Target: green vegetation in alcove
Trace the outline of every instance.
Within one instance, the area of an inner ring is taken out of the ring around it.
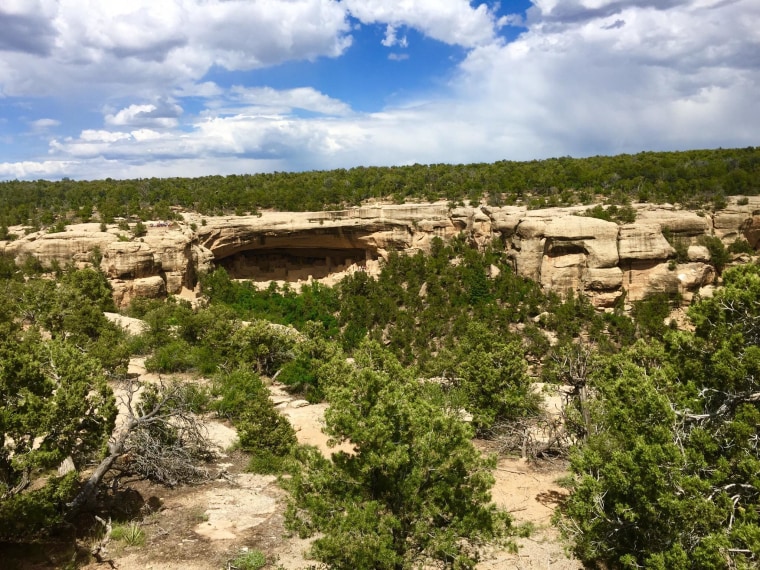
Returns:
[[[495,242],[481,253],[460,239],[447,243],[435,238],[431,253],[408,256],[392,253],[376,279],[359,271],[347,277],[332,289],[315,284],[303,288],[300,293],[273,285],[261,292],[250,284],[231,281],[222,268],[201,278],[202,290],[210,297],[211,303],[227,307],[245,318],[262,317],[303,330],[307,321],[319,322],[326,337],[340,342],[343,348],[350,353],[368,335],[386,346],[405,364],[416,363],[424,372],[434,374],[441,366],[434,362],[437,353],[445,349],[453,349],[469,335],[468,328],[474,321],[499,334],[504,342],[517,341],[523,343],[531,359],[540,359],[549,347],[530,319],[546,311],[544,326],[559,333],[562,338],[573,338],[586,329],[603,343],[621,343],[621,315],[597,315],[586,298],[571,295],[564,300],[555,295],[547,297],[534,282],[515,274],[500,242]],[[518,324],[528,331],[521,337],[515,333]]]

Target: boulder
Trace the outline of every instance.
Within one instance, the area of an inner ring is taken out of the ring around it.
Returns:
[[[541,238],[522,238],[516,235],[511,241],[511,248],[508,254],[513,263],[518,274],[538,282],[540,281],[543,258],[544,253],[545,239]]]
[[[660,226],[655,224],[648,224],[636,223],[622,226],[619,231],[618,246],[619,259],[622,264],[637,261],[664,260],[675,255],[675,251],[663,236]]]
[[[584,272],[583,277],[584,288],[593,291],[617,291],[621,289],[623,282],[623,271],[617,266],[612,268],[589,268]]]
[[[623,287],[627,292],[627,301],[634,301],[641,300],[650,295],[660,293],[675,294],[679,292],[681,285],[676,272],[668,267],[668,263],[661,263],[656,260],[635,260],[629,262],[623,270]]]
[[[711,219],[705,215],[700,215],[696,212],[677,209],[671,206],[651,206],[638,211],[635,224],[652,225],[658,225],[660,229],[669,231],[672,235],[680,237],[690,237],[704,235],[710,232],[711,226]]]
[[[687,253],[687,257],[690,262],[700,262],[705,263],[710,261],[711,255],[707,247],[703,246],[693,245],[688,247]]]
[[[523,207],[505,207],[497,208],[484,206],[480,209],[491,218],[492,227],[494,231],[499,233],[502,237],[506,238],[510,237],[516,233],[517,227],[525,216],[527,212],[527,208]]]
[[[705,263],[695,262],[696,263],[678,264],[676,271],[677,277],[683,289],[689,291],[696,291],[707,285],[712,284],[716,276],[715,270],[712,266]]]
[[[125,242],[117,241],[109,244],[105,252],[101,265],[109,278],[115,279],[134,278],[140,278],[152,275],[160,266],[155,263],[153,251],[146,243],[138,241],[131,241]]]
[[[740,235],[742,227],[746,221],[752,218],[752,210],[747,206],[737,206],[735,205],[723,210],[716,212],[713,216],[713,229],[714,235],[722,239],[736,239]]]
[[[619,260],[617,242],[619,229],[616,223],[584,216],[572,215],[551,220],[544,228],[544,235],[547,241],[547,254],[552,255],[554,251],[561,256],[565,251],[569,254],[573,252],[585,254],[584,262],[588,267],[599,268],[617,267]]]
[[[741,227],[741,232],[753,248],[757,249],[760,245],[760,215],[754,215],[751,217],[744,221]]]
[[[132,285],[132,292],[135,297],[150,298],[159,298],[166,294],[165,284],[163,280],[159,275],[150,277],[135,279]]]
[[[556,256],[546,255],[542,259],[540,283],[543,288],[548,291],[555,291],[564,294],[570,291],[576,292],[582,289],[582,277],[586,262],[587,255],[584,253],[568,253],[568,254]]]

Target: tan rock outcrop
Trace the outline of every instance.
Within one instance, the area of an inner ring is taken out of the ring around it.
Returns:
[[[106,232],[100,232],[98,224],[81,224],[73,227],[67,227],[66,231],[54,233],[38,232],[30,234],[5,245],[4,252],[20,261],[27,255],[31,255],[40,261],[44,267],[48,267],[55,262],[63,266],[69,263],[87,263],[91,261],[92,254],[98,250],[105,252],[109,244],[118,240],[117,236]]]
[[[758,249],[760,246],[760,215],[754,215],[744,221],[741,228],[741,232],[753,248]]]
[[[760,196],[743,197],[740,204],[738,198],[733,198],[725,208],[714,213],[712,217],[713,231],[714,235],[728,242],[732,241],[742,235],[742,228],[746,221],[752,218],[754,214],[760,210]]]
[[[392,250],[406,252],[429,251],[435,238],[449,240],[461,234],[474,246],[482,247],[500,238],[517,274],[536,280],[547,291],[584,293],[599,307],[610,306],[625,292],[631,301],[655,292],[688,293],[709,287],[714,278],[707,249],[695,244],[700,235],[717,235],[729,243],[742,234],[756,247],[760,242],[760,198],[751,198],[741,205],[735,200],[711,217],[669,206],[637,205],[637,221],[624,225],[585,216],[588,206],[531,210],[521,206],[452,208],[446,203],[371,206],[331,212],[264,212],[256,216],[202,218],[188,213],[186,222],[169,226],[148,223],[147,235],[124,242],[115,226],[101,233],[99,223],[71,226],[59,234],[35,233],[11,242],[0,242],[0,250],[21,260],[28,253],[45,264],[74,262],[82,265],[101,257],[100,265],[112,282],[115,298],[121,306],[137,296],[156,297],[194,288],[199,273],[223,265],[233,277],[267,281],[309,282],[319,278],[330,284],[355,270],[375,274]],[[687,243],[690,263],[675,267],[675,252],[662,232]]]
[[[623,283],[623,271],[617,266],[612,268],[590,268],[585,271],[583,275],[583,284],[585,290],[598,292],[609,291],[619,291]]]
[[[155,262],[153,250],[145,242],[135,241],[124,242],[116,241],[109,244],[106,250],[101,266],[105,271],[107,276],[112,279],[139,278],[153,275],[160,269],[160,265]]]
[[[166,296],[166,288],[165,283],[160,275],[129,280],[124,280],[118,279],[110,281],[112,287],[114,292],[114,300],[117,306],[127,306],[135,298],[141,298],[158,299]]]
[[[675,294],[679,292],[680,283],[676,272],[668,267],[667,263],[660,263],[655,260],[630,260],[627,267],[623,268],[623,287],[627,292],[626,301],[635,301],[643,299],[650,295],[660,293]]]
[[[679,264],[675,271],[678,280],[683,291],[696,291],[705,286],[712,284],[716,275],[715,268],[705,263],[697,262],[693,263]]]
[[[682,210],[666,205],[648,205],[637,209],[637,216],[635,224],[656,225],[662,230],[667,230],[673,235],[679,237],[689,237],[703,235],[711,231],[711,221],[709,217],[692,211]]]
[[[688,260],[691,262],[699,262],[706,263],[710,261],[711,255],[707,247],[703,246],[693,245],[688,247],[687,254]]]
[[[663,235],[659,225],[648,223],[635,223],[619,227],[618,248],[620,262],[624,267],[626,263],[638,261],[651,260],[661,261],[673,256],[675,252]]]

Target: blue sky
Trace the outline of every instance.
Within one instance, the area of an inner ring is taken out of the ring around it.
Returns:
[[[191,176],[420,163],[459,163],[697,148],[759,146],[760,142],[760,3],[755,0],[550,0],[485,2],[456,0],[9,0],[0,3],[0,179],[77,179]]]

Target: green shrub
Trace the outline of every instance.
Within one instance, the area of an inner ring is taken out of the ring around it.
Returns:
[[[743,238],[738,238],[728,246],[728,252],[732,254],[742,254],[744,253],[752,255],[756,254],[757,252],[747,240]]]
[[[636,218],[636,210],[632,207],[628,205],[620,206],[613,204],[605,207],[600,204],[586,210],[584,216],[625,224],[633,223]]]
[[[140,524],[137,521],[133,521],[127,524],[117,524],[113,526],[111,537],[114,540],[123,542],[129,546],[142,546],[145,542],[145,534]]]
[[[688,260],[688,253],[689,241],[683,238],[674,236],[672,232],[669,228],[662,228],[662,234],[675,251],[675,261],[678,263],[686,263]]]
[[[151,349],[149,339],[146,334],[139,334],[128,337],[127,342],[129,353],[133,355],[144,355],[149,354]]]
[[[246,469],[248,472],[265,475],[280,475],[284,473],[293,473],[297,466],[295,458],[290,454],[282,456],[268,451],[257,451],[250,459]]]
[[[25,493],[12,495],[5,499],[0,499],[0,539],[8,539],[12,540],[21,538],[28,539],[35,536],[47,533],[63,522],[63,514],[65,510],[65,504],[74,498],[78,485],[77,472],[72,472],[64,477],[51,479],[42,489]],[[0,484],[0,492],[5,491],[4,485]]]
[[[211,347],[207,346],[194,346],[192,350],[191,359],[193,363],[193,367],[200,373],[204,375],[210,375],[216,372],[221,361],[220,355],[219,351],[215,350]]]
[[[195,414],[202,414],[209,410],[211,405],[211,393],[207,387],[193,383],[188,383],[183,386],[183,401],[186,402],[188,409]]]
[[[224,417],[236,423],[247,409],[248,403],[266,395],[266,390],[259,376],[250,370],[240,368],[228,373],[219,374],[214,380],[212,394],[218,398],[211,404],[211,408],[216,411],[219,416]]]
[[[58,219],[56,223],[48,228],[48,233],[57,233],[64,232],[67,224],[67,221],[64,219]]]
[[[251,551],[240,553],[235,559],[230,562],[230,567],[239,570],[259,570],[267,564],[266,556],[260,550],[251,550]]]
[[[251,452],[255,455],[261,453],[282,457],[288,454],[296,442],[295,432],[287,419],[277,411],[266,393],[262,393],[255,399],[249,402],[246,410],[241,416],[236,425],[241,446],[245,450]]]
[[[157,348],[152,356],[146,359],[145,364],[146,368],[149,372],[170,373],[185,371],[192,369],[194,365],[192,352],[188,344],[179,340],[174,340],[166,344]]]
[[[699,244],[705,246],[710,253],[711,258],[710,262],[715,268],[718,274],[721,274],[726,264],[730,261],[730,256],[722,241],[717,236],[700,236],[699,240]]]
[[[633,303],[632,317],[635,323],[637,332],[639,337],[648,338],[652,337],[661,339],[668,329],[664,322],[670,313],[672,306],[677,302],[673,297],[665,293],[651,295],[644,299]]]
[[[315,370],[315,363],[307,357],[302,355],[282,367],[277,379],[292,390],[300,392],[312,403],[321,401],[323,397],[323,393],[318,384],[318,377]]]
[[[134,237],[141,237],[147,234],[147,229],[145,225],[141,222],[137,222],[137,223],[132,230]]]

